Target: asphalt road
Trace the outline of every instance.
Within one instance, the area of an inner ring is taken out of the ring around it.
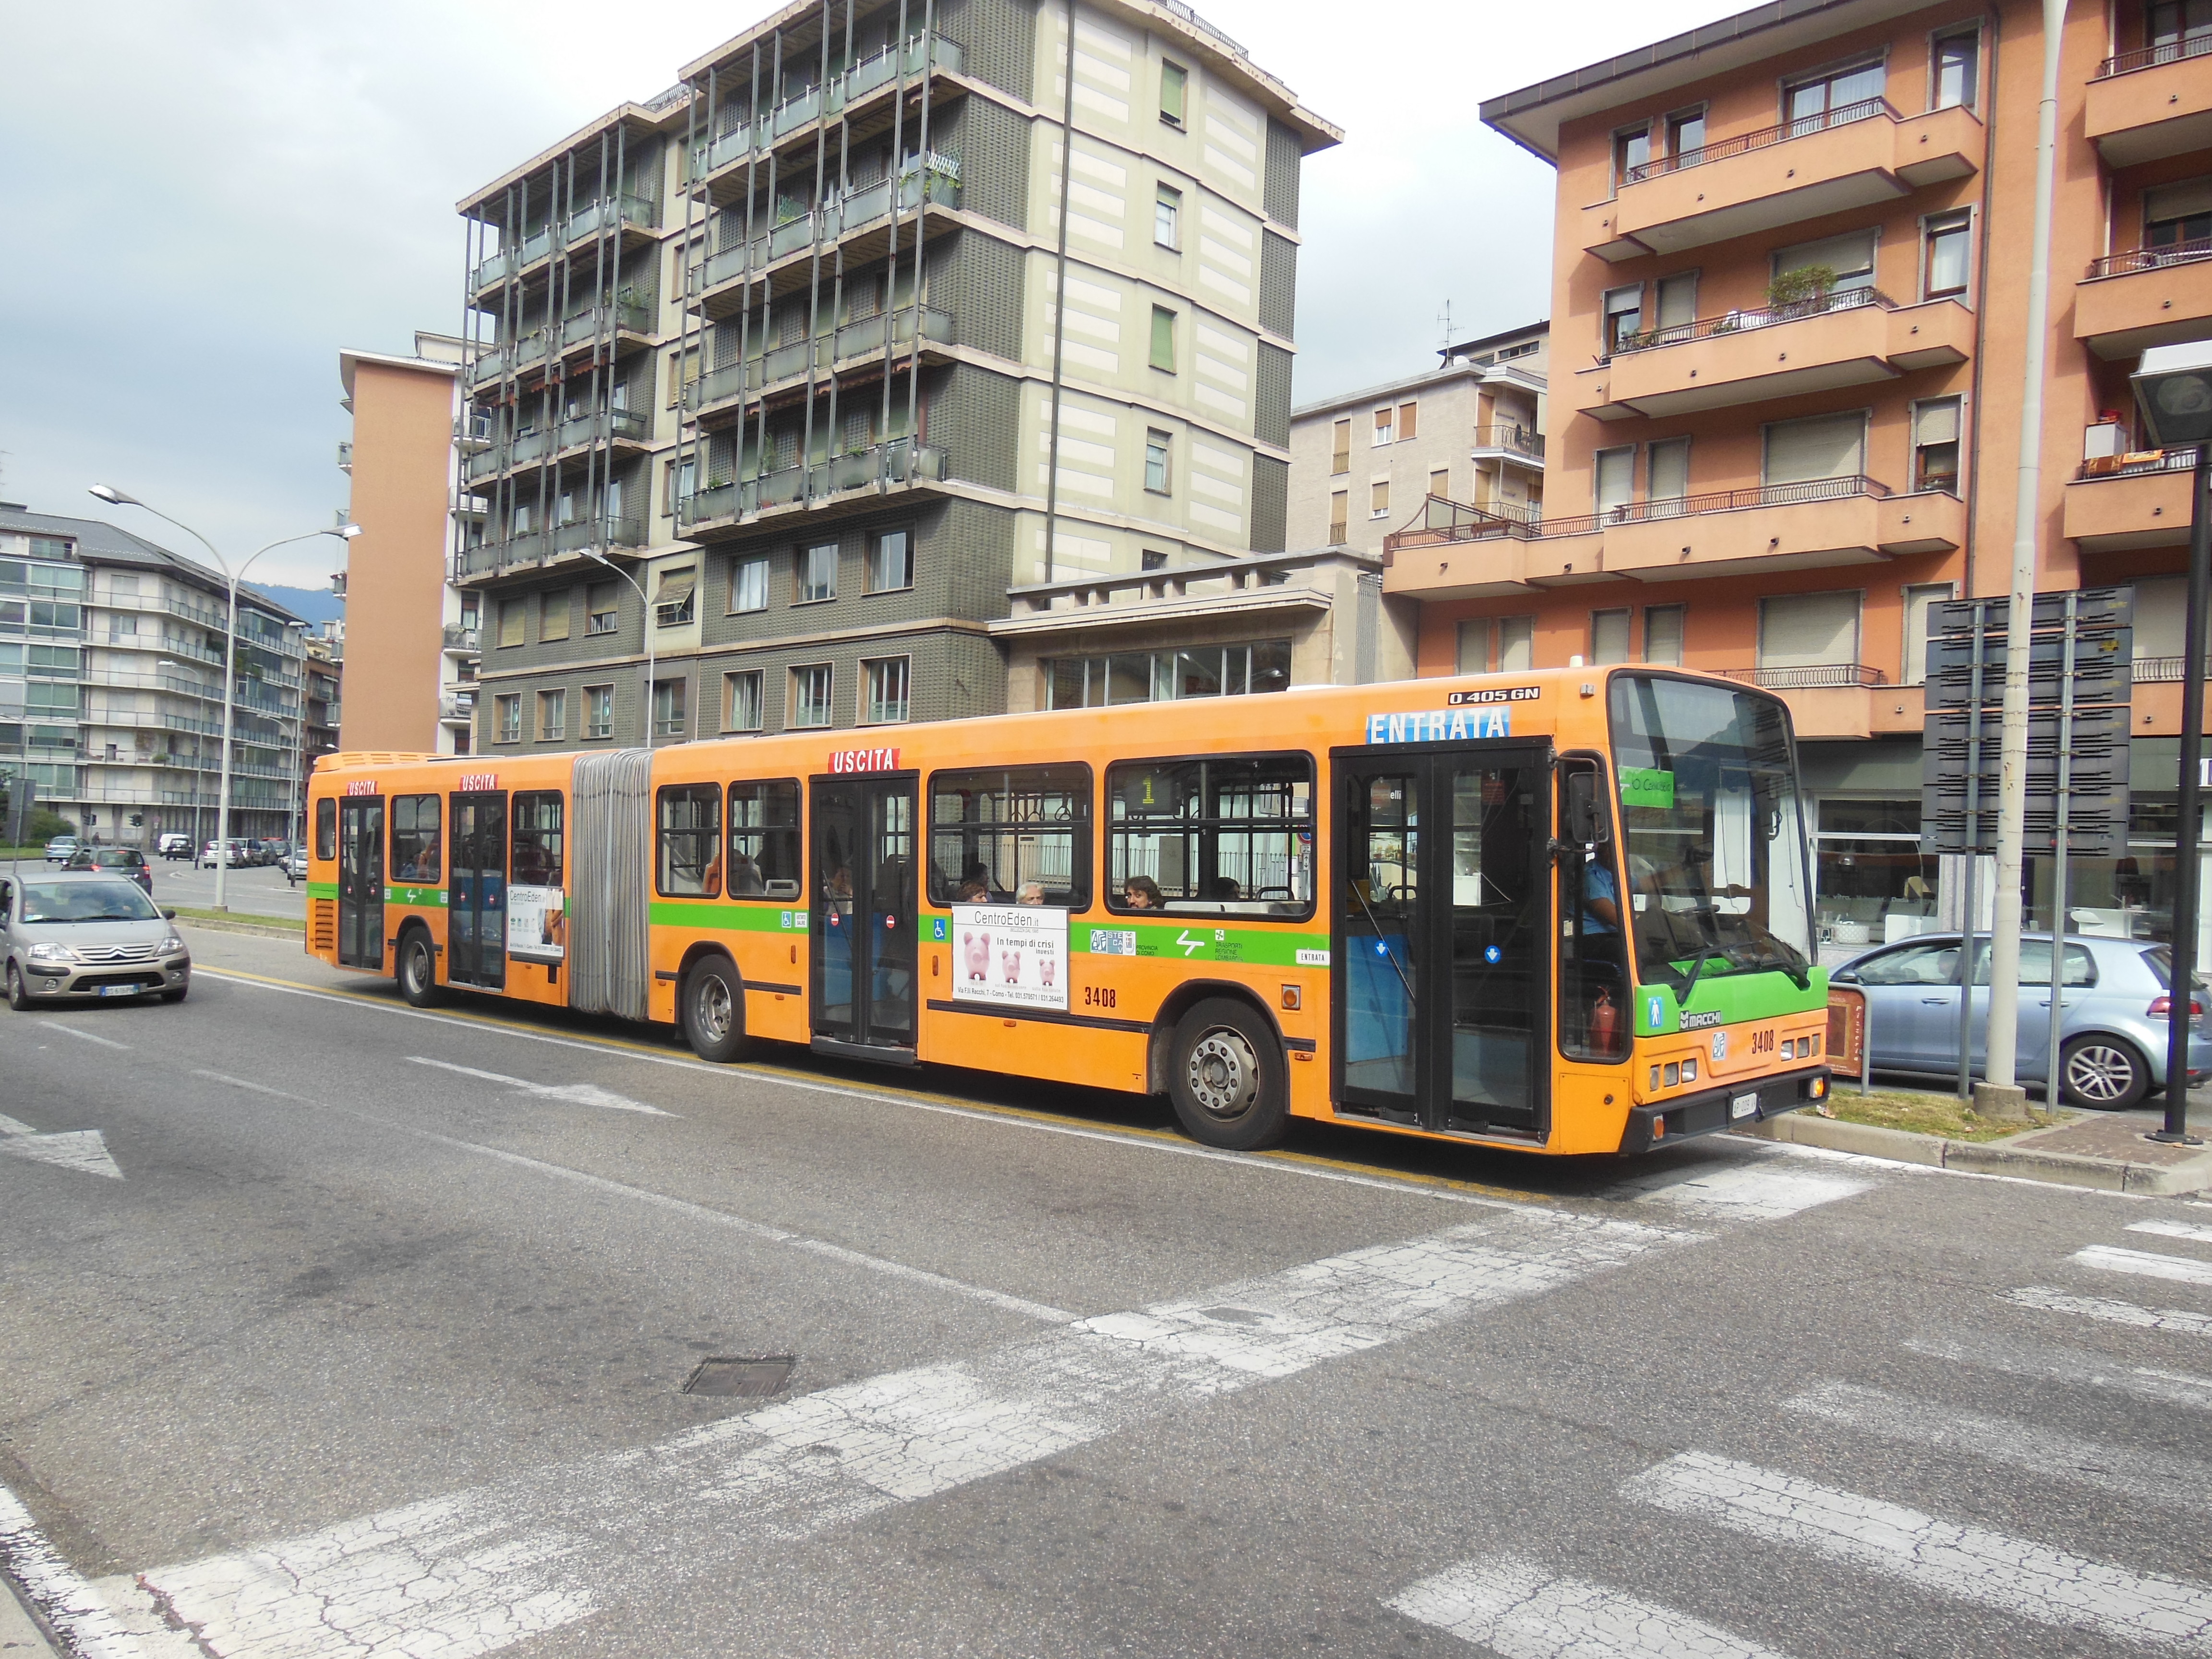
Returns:
[[[1146,1103],[952,1074],[844,1071],[788,1054],[707,1068],[656,1034],[465,1002],[427,1017],[273,940],[199,933],[188,1003],[0,1016],[0,1550],[83,1654],[185,1659],[382,1656],[1068,1655],[2135,1655],[2212,1648],[2212,1206],[1912,1170],[1729,1139],[1676,1147],[1646,1163],[1551,1164],[1318,1129],[1265,1158],[1202,1154]],[[683,1391],[702,1359],[791,1358],[781,1390],[762,1399]]]
[[[227,871],[226,902],[230,909],[246,915],[265,915],[298,921],[305,918],[305,884],[288,884],[281,871],[274,866],[251,866]],[[200,869],[187,861],[156,859],[153,862],[154,895],[159,903],[173,908],[209,908],[215,903],[216,872],[212,868]]]

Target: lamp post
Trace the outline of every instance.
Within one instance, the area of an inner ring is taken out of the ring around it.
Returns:
[[[641,631],[646,651],[647,666],[643,706],[645,733],[648,750],[654,746],[656,715],[654,707],[656,661],[653,637],[653,623],[650,604],[643,586],[626,570],[614,564],[604,553],[594,548],[586,548],[586,556],[629,583],[640,597]]]
[[[2173,921],[2168,994],[2169,1018],[2164,1126],[2149,1139],[2173,1144],[2199,1145],[2187,1127],[2188,1053],[2191,1010],[2195,1006],[2195,973],[2200,893],[2198,866],[2206,610],[2212,590],[2212,523],[2204,508],[2208,483],[2212,482],[2212,344],[2198,343],[2147,349],[2132,380],[2148,433],[2161,445],[2196,445],[2197,455],[2191,475],[2191,508],[2184,660]]]
[[[90,485],[89,493],[110,505],[137,506],[192,536],[204,546],[226,577],[228,590],[223,672],[223,699],[216,842],[215,910],[227,910],[227,873],[229,862],[228,826],[231,789],[234,703],[236,675],[235,643],[238,586],[243,575],[259,557],[275,548],[328,534],[349,540],[360,533],[359,526],[349,523],[281,538],[261,546],[234,570],[203,534],[129,494],[104,484]]]

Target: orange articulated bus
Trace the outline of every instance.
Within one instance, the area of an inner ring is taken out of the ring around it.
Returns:
[[[379,753],[324,757],[313,777],[308,951],[336,966],[391,975],[417,1006],[452,989],[674,1024],[702,1058],[726,1062],[768,1041],[896,1065],[940,1064],[1170,1097],[1186,1130],[1209,1146],[1260,1147],[1300,1116],[1548,1153],[1626,1152],[1788,1111],[1826,1097],[1826,981],[1812,954],[1810,868],[1789,714],[1778,698],[1742,684],[1670,670],[1591,667],[690,743],[660,749],[438,757]]]

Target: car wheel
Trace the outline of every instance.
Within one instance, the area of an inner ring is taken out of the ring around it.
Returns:
[[[410,1006],[421,1007],[431,1006],[441,1000],[441,992],[435,978],[435,955],[427,933],[418,927],[407,934],[398,947],[397,973],[403,995]]]
[[[749,1046],[744,1026],[742,977],[726,957],[710,956],[697,963],[684,980],[678,1015],[687,1040],[699,1058],[719,1065],[740,1060]]]
[[[2137,1105],[2150,1090],[2149,1068],[2141,1054],[2129,1042],[2100,1034],[2090,1034],[2071,1039],[2062,1050],[2060,1070],[2064,1099],[2080,1106],[2108,1110],[2124,1110]]]
[[[1274,1144],[1288,1130],[1287,1071],[1280,1043],[1266,1023],[1243,1003],[1218,998],[1197,1004],[1178,1023],[1171,1041],[1168,1086],[1177,1116],[1188,1133],[1207,1146],[1232,1150],[1252,1150]]]
[[[6,975],[6,994],[9,1007],[16,1012],[25,1012],[30,1008],[30,1000],[17,965],[12,962],[8,964]]]

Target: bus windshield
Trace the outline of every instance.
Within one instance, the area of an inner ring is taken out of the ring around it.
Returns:
[[[1639,980],[1673,986],[1683,1004],[1699,979],[1778,969],[1802,988],[1810,984],[1811,897],[1794,751],[1785,708],[1772,696],[1657,676],[1621,675],[1611,681],[1610,711]]]

